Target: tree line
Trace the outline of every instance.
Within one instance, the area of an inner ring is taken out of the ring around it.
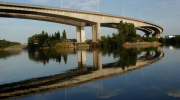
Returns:
[[[57,43],[61,40],[59,39],[67,39],[66,35],[66,31],[64,30],[62,34],[62,37],[59,31],[54,33],[55,34],[49,35],[48,34],[48,33],[43,31],[39,34],[36,34],[28,38],[28,46],[33,48],[44,47],[54,47],[56,44]]]
[[[180,44],[180,35],[177,35],[177,36],[170,38],[160,38],[157,40],[161,43],[168,43],[173,44],[171,43],[176,44]]]
[[[125,42],[129,41],[130,42],[136,42],[137,40],[136,29],[134,25],[135,24],[129,23],[123,23],[123,21],[119,21],[121,22],[118,24],[117,30],[118,28],[118,33],[113,33],[111,38],[109,35],[107,37],[103,36],[102,39],[102,43],[100,44],[104,47],[111,46],[111,47],[115,47],[122,46]]]
[[[117,28],[118,30],[118,32],[117,33],[113,33],[111,37],[109,35],[107,36],[102,36],[102,41],[99,45],[98,43],[98,46],[107,47],[118,47],[122,46],[125,42],[145,42],[143,41],[148,42],[152,42],[157,41],[159,40],[155,37],[141,37],[140,35],[136,34],[136,29],[134,24],[133,23],[129,23],[125,22],[125,24],[123,21],[119,21],[121,22],[119,23]],[[97,46],[96,44],[95,46]]]
[[[8,41],[4,39],[5,40],[0,40],[0,48],[2,49],[8,47],[17,45],[21,45],[22,44],[18,42],[14,42]]]

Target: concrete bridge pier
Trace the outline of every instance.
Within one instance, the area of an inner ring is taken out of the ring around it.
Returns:
[[[86,67],[86,51],[80,51],[76,52],[78,53],[78,68],[82,68]]]
[[[97,69],[101,70],[102,68],[102,53],[98,51],[93,51],[93,66],[96,70]]]
[[[77,26],[76,29],[77,33],[76,31],[77,35],[77,42],[85,42],[85,32],[84,27],[79,26],[81,27]]]
[[[97,42],[95,41],[101,40],[100,27],[101,27],[100,23],[95,23],[97,24],[92,25],[92,42]]]
[[[150,33],[145,33],[145,36],[148,37],[152,34]]]
[[[156,38],[160,37],[160,33],[155,33],[151,36],[153,37],[157,37]]]

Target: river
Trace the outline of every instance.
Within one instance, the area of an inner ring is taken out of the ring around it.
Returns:
[[[82,48],[75,49],[73,48],[56,49],[34,50],[0,50],[0,100],[14,99],[17,100],[100,100],[104,99],[113,100],[159,100],[179,100],[180,98],[180,48],[176,46],[161,46],[157,47],[138,47],[134,48],[130,47],[114,49]]]

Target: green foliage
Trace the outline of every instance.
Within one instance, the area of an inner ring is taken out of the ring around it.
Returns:
[[[180,43],[180,36],[174,36],[176,37],[172,38],[172,43]]]
[[[155,37],[143,37],[142,39],[147,42],[155,42],[159,40]]]
[[[160,38],[157,40],[161,43],[167,43],[180,44],[180,36],[176,36],[172,38]]]
[[[28,38],[28,46],[35,47],[42,47],[45,41],[47,41],[48,37],[48,34],[45,34],[43,30],[42,33],[33,35],[33,36]],[[52,35],[52,37],[53,37],[53,36]]]
[[[123,23],[123,21],[119,21],[121,22],[118,24],[117,30],[118,28],[118,33],[114,33],[113,32],[112,37],[109,37],[108,35],[107,39],[104,35],[104,37],[102,37],[103,42],[102,40],[102,46],[109,47],[118,47],[123,45],[126,41],[131,42],[135,42],[137,41],[136,36],[136,30],[134,24],[130,23]]]
[[[161,43],[166,43],[166,39],[164,38],[160,38],[157,40]]]
[[[0,40],[0,48],[3,48],[1,49],[8,47],[17,45],[21,45],[21,43],[17,42],[12,42],[4,40]]]
[[[67,39],[66,35],[66,31],[64,29],[62,39]]]
[[[58,40],[50,40],[49,42],[48,40],[48,45],[51,47],[55,47],[55,45],[60,41]]]
[[[55,37],[60,38],[60,32],[58,30],[57,35],[57,36]]]
[[[56,31],[54,34],[50,35],[48,35],[47,31],[46,34],[43,30],[40,34],[36,34],[28,38],[28,46],[35,48],[42,47],[53,47],[59,42],[61,35],[60,37],[60,33],[59,30],[56,34]],[[66,38],[66,34],[65,29],[63,33],[64,35],[65,33],[64,37]]]
[[[118,41],[123,43],[120,43],[121,45],[125,43],[125,41],[130,42],[136,42],[137,38],[136,40],[136,29],[134,25],[135,24],[129,23],[125,23],[127,22],[123,23],[123,21],[120,21],[119,25],[118,26],[118,35],[116,35],[117,39],[121,39],[121,41]]]

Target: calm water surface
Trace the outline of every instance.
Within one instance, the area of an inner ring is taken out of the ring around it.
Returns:
[[[74,49],[70,48],[66,49],[41,50],[31,51],[0,51],[0,99],[8,100],[6,99],[25,100],[84,100],[95,100],[99,99],[120,100],[140,100],[144,99],[149,100],[180,100],[180,48],[172,46],[165,46],[161,47],[137,48],[120,48],[115,50],[101,49]]]

